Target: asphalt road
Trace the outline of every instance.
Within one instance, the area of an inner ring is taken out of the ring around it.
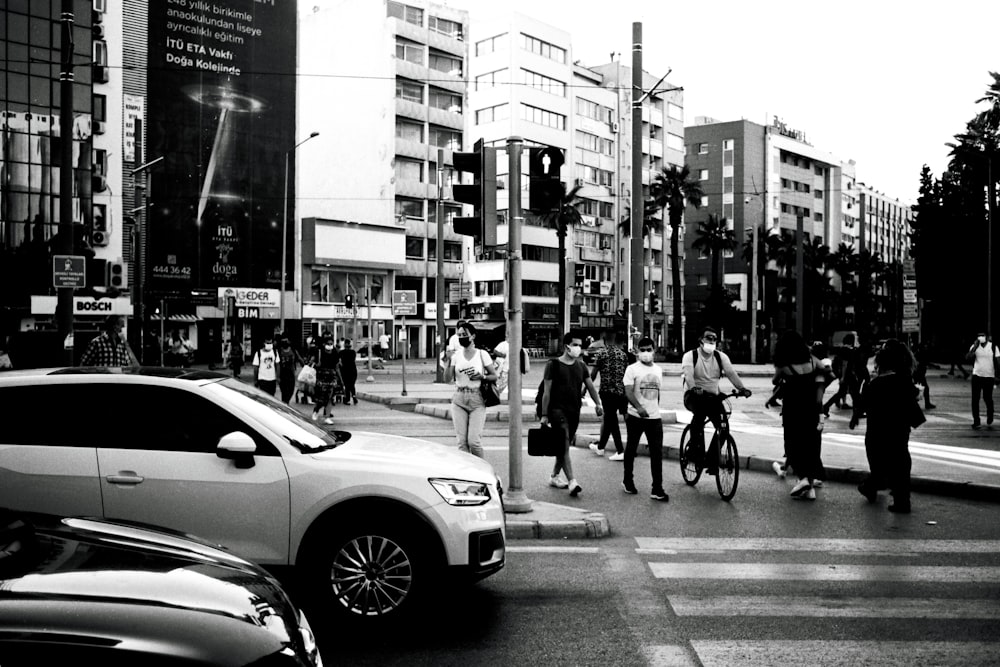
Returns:
[[[732,503],[721,502],[709,477],[693,488],[683,485],[675,459],[663,462],[669,503],[656,503],[643,494],[628,497],[620,489],[620,465],[578,449],[572,454],[584,492],[576,501],[545,483],[551,460],[525,457],[524,488],[532,499],[585,507],[608,515],[613,535],[600,540],[516,541],[509,543],[508,564],[502,572],[468,589],[442,590],[433,606],[411,625],[386,635],[342,634],[335,628],[317,628],[324,659],[329,664],[374,665],[791,665],[997,665],[1000,646],[1000,528],[994,504],[915,494],[913,514],[898,516],[885,511],[886,499],[869,506],[852,486],[828,483],[814,503],[789,498],[790,482],[765,473],[742,471],[739,491]],[[365,427],[453,444],[450,422],[378,406],[337,408],[337,421],[343,427]],[[485,439],[487,458],[501,471],[506,470],[507,423],[493,423]],[[649,488],[648,458],[637,460],[637,484],[642,492]],[[951,399],[943,386],[938,404],[962,400],[962,381],[950,381],[956,386]]]

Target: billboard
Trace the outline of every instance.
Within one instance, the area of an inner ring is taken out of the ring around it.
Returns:
[[[152,191],[147,233],[147,289],[152,292],[177,293],[199,288],[237,286],[280,289],[285,152],[293,146],[295,115],[296,4],[290,0],[162,0],[149,4],[147,124],[147,160],[166,158],[152,174]],[[293,243],[287,243],[290,267]],[[288,220],[295,220],[290,206]]]

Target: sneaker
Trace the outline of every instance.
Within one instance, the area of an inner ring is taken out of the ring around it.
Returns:
[[[784,467],[780,462],[776,461],[772,463],[772,468],[779,479],[784,479],[786,476],[786,471]]]
[[[358,405],[358,401],[359,402],[357,397],[354,397],[353,399],[353,403],[354,405]]]
[[[631,495],[636,495],[638,492],[634,485],[635,484],[628,484],[624,482],[622,484],[622,488],[625,493]]]
[[[822,488],[824,485],[823,481],[818,479],[814,479],[811,485],[815,488]]]
[[[610,461],[624,461],[625,456],[623,452],[617,452],[614,454],[612,454],[609,458]]]
[[[569,495],[573,497],[578,496],[582,492],[582,488],[575,479],[569,482]]]
[[[994,417],[993,415],[989,415],[986,420],[987,425],[992,425],[994,421]]]
[[[669,498],[668,494],[662,490],[655,490],[650,493],[650,498],[662,502],[668,502]]]
[[[319,419],[319,415],[317,412],[313,412],[312,415],[312,420],[314,421],[318,421]]]
[[[569,484],[559,475],[555,475],[550,478],[549,485],[553,487],[563,489],[568,488]]]
[[[859,492],[865,497],[869,504],[873,504],[877,502],[877,491],[873,489],[870,489],[863,484],[860,484],[857,488]]]
[[[817,496],[814,488],[810,487],[805,493],[799,496],[795,497],[799,499],[815,500]]]
[[[589,449],[597,456],[603,457],[605,453],[604,449],[599,447],[598,443],[594,442],[589,445]]]
[[[976,422],[972,424],[972,429],[975,430],[980,430],[982,427],[980,423],[978,422]]]
[[[937,407],[935,404],[928,404],[926,405],[925,406],[925,410],[929,410],[934,409]]]
[[[334,421],[332,417],[328,417],[323,420],[323,424],[329,425],[333,425]]]
[[[799,497],[807,493],[812,487],[808,478],[803,478],[794,486],[790,493],[790,496],[795,497]]]

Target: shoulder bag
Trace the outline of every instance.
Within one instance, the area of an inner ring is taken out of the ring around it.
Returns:
[[[496,382],[483,379],[480,383],[480,393],[483,399],[485,407],[497,406],[501,402]],[[482,360],[483,351],[479,351],[483,367],[484,374],[485,370],[486,362]]]
[[[546,424],[534,429],[529,429],[528,434],[528,454],[531,456],[558,456],[565,450],[565,436],[561,428],[557,428]]]

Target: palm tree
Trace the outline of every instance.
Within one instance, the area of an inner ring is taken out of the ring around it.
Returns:
[[[736,245],[735,234],[728,227],[726,219],[710,214],[707,221],[700,221],[696,231],[697,237],[692,244],[693,248],[700,251],[710,252],[712,263],[712,285],[714,289],[720,282],[720,258],[724,252],[734,250]]]
[[[541,215],[540,218],[548,227],[556,230],[558,241],[559,271],[558,276],[558,307],[559,327],[564,328],[566,320],[566,295],[567,287],[566,264],[566,239],[569,228],[582,222],[582,216],[578,207],[584,200],[577,195],[583,186],[577,185],[567,192],[563,183],[564,193],[557,211]]]
[[[673,297],[674,343],[680,348],[682,341],[681,284],[679,254],[679,231],[686,203],[700,209],[703,193],[699,181],[692,178],[689,169],[686,165],[680,168],[675,165],[671,165],[657,173],[650,188],[653,203],[660,209],[667,210],[671,233],[671,258]]]

